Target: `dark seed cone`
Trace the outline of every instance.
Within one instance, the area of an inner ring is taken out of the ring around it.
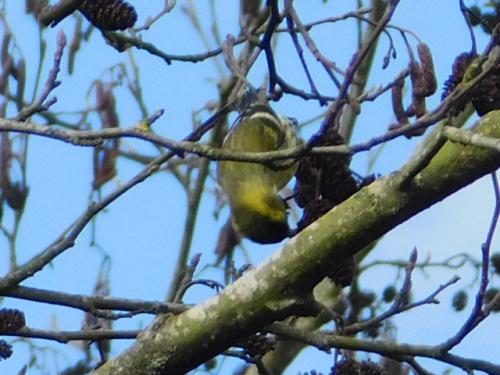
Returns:
[[[16,183],[11,185],[7,188],[3,189],[4,196],[8,205],[15,210],[23,210],[28,194],[29,189],[25,187],[18,183]]]
[[[473,93],[472,103],[479,116],[481,116],[489,112],[500,108],[500,66],[495,66],[494,70],[487,76],[478,83]]]
[[[472,61],[476,56],[469,52],[465,52],[457,56],[452,66],[452,72],[449,77],[445,82],[441,99],[444,100],[456,87],[462,80],[465,74],[467,68]]]
[[[388,372],[383,369],[380,365],[369,360],[366,360],[361,362],[361,374],[366,375],[388,375]]]
[[[252,358],[257,357],[261,357],[265,354],[273,349],[276,343],[276,337],[264,334],[257,333],[252,335],[247,338],[244,345],[247,352]]]
[[[355,267],[355,263],[353,257],[347,257],[340,262],[336,264],[333,268],[329,270],[328,275],[336,285],[343,287],[349,286],[353,282]]]
[[[497,66],[491,73],[479,82],[469,95],[457,108],[458,112],[464,109],[466,102],[471,101],[478,115],[481,116],[493,110],[500,108],[500,66]],[[475,57],[472,53],[462,53],[456,58],[452,68],[452,73],[444,85],[444,89],[442,99],[446,98],[456,87],[463,79],[465,73],[469,65]]]
[[[485,304],[489,304],[496,296],[500,291],[499,289],[495,288],[491,288],[487,290],[485,294],[484,301]],[[492,311],[495,312],[499,312],[500,310],[500,301],[497,300],[491,307]]]
[[[128,28],[133,27],[137,19],[137,14],[134,7],[128,3],[122,0],[84,0],[79,9],[82,14],[95,26],[101,29],[110,31],[119,30],[124,30]]]
[[[0,339],[0,361],[9,358],[12,354],[12,346],[2,339]]]
[[[351,157],[342,155],[313,155],[301,159],[296,176],[296,184],[294,188],[295,198],[298,205],[304,208],[303,215],[298,224],[298,231],[300,231],[356,192],[359,187],[349,168]],[[335,265],[329,272],[328,276],[338,285],[344,287],[351,284],[354,273],[354,263],[352,257],[338,259]],[[315,146],[327,146],[344,144],[342,137],[334,130],[330,129],[327,133],[316,140]]]
[[[331,203],[332,207],[346,199],[357,190],[357,185],[355,180],[352,176],[349,166],[351,160],[351,156],[335,155],[316,155],[306,157],[301,160],[296,175],[297,182],[294,189],[296,199],[297,203],[300,207],[304,207],[313,200],[320,198],[326,199]],[[314,145],[316,146],[328,146],[345,144],[342,138],[335,130],[331,130],[326,134],[321,136]]]
[[[495,252],[491,257],[491,262],[494,272],[498,275],[500,275],[500,252]]]
[[[366,336],[366,337],[374,339],[380,336],[380,330],[378,326],[372,326],[368,328],[362,333]]]
[[[304,208],[303,214],[298,224],[298,228],[302,229],[315,221],[329,211],[333,206],[329,200],[325,199],[317,198],[318,199],[313,199],[306,204]]]
[[[336,366],[331,369],[331,375],[341,375],[360,374],[360,366],[359,362],[356,361],[348,358],[344,358],[336,364]]]
[[[393,301],[397,294],[397,291],[395,287],[393,286],[388,286],[384,289],[382,297],[384,302],[389,303]]]
[[[494,32],[495,27],[500,21],[500,3],[498,1],[490,1],[487,9],[491,9],[491,12],[486,12],[486,6],[484,10],[483,10],[477,5],[469,7],[469,13],[468,17],[470,21],[472,26],[480,26],[484,32],[490,35]]]
[[[24,313],[22,311],[15,309],[9,309],[5,308],[0,310],[0,332],[15,332],[23,328],[26,324]]]
[[[452,306],[454,310],[458,312],[464,310],[467,304],[468,299],[468,295],[467,294],[464,290],[459,290],[461,291],[456,292],[452,300]]]
[[[367,375],[387,375],[388,373],[379,365],[369,360],[360,362],[357,362],[355,359],[345,358],[339,361],[335,367],[331,369],[331,375],[350,375],[354,374]]]

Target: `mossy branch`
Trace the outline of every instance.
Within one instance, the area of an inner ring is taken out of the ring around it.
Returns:
[[[100,367],[95,374],[183,374],[238,342],[250,333],[258,331],[273,322],[294,314],[305,315],[301,303],[315,285],[323,279],[332,265],[347,255],[354,255],[365,246],[403,222],[483,176],[500,168],[500,155],[496,150],[448,142],[436,155],[427,167],[417,174],[409,188],[403,190],[398,187],[398,173],[375,181],[332,210],[291,239],[286,246],[257,268],[246,273],[219,295],[208,300],[179,315],[159,317],[147,333],[141,336],[131,349]],[[484,116],[473,130],[491,138],[500,138],[500,111],[494,111]]]

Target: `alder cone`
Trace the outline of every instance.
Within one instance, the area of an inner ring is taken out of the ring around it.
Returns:
[[[80,6],[79,10],[92,24],[98,28],[109,31],[120,30],[124,30],[128,28],[133,27],[137,19],[137,14],[134,7],[128,3],[122,0],[84,0]]]
[[[313,155],[307,156],[301,159],[296,174],[296,183],[294,189],[294,194],[297,204],[304,209],[304,215],[299,226],[299,230],[306,226],[349,197],[357,191],[358,187],[349,167],[351,156],[347,155],[337,155]],[[326,134],[320,136],[316,139],[315,146],[329,146],[346,144],[343,139],[334,129],[330,129]]]
[[[26,324],[24,313],[21,310],[4,308],[0,310],[0,332],[15,332],[23,328]]]
[[[469,52],[464,52],[457,56],[452,66],[452,71],[449,77],[445,82],[441,100],[444,100],[458,85],[462,80],[465,74],[466,70],[469,65],[474,59],[476,55]]]
[[[495,66],[492,72],[486,77],[480,81],[474,91],[474,95],[472,98],[472,104],[480,117],[489,112],[500,108],[500,66]]]
[[[13,351],[12,350],[12,346],[2,339],[0,339],[0,361],[8,358],[12,355]]]
[[[478,82],[474,88],[464,100],[457,107],[458,112],[462,111],[468,101],[471,101],[478,115],[481,116],[489,112],[500,108],[500,65],[495,67],[489,75]],[[452,67],[452,72],[449,78],[444,84],[444,90],[442,96],[442,100],[446,98],[463,80],[468,67],[476,56],[469,52],[459,54],[455,60]]]
[[[300,231],[356,192],[359,187],[349,167],[351,156],[347,155],[311,155],[301,158],[296,175],[296,183],[294,189],[295,200],[299,206],[303,208],[303,214],[296,229]],[[336,259],[336,264],[328,272],[328,276],[338,285],[344,287],[350,285],[353,279],[355,266],[353,258],[349,256],[341,256]],[[333,128],[315,139],[315,146],[345,145],[343,138]]]

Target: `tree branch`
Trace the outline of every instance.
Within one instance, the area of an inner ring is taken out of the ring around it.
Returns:
[[[45,26],[55,26],[61,21],[79,8],[83,0],[61,0],[59,3],[53,6],[46,6],[40,14],[39,19],[40,23]]]
[[[69,341],[84,340],[96,341],[100,340],[117,339],[134,339],[142,332],[139,330],[119,331],[107,330],[97,330],[71,331],[54,331],[35,329],[25,327],[15,332],[2,332],[2,335],[50,340],[62,343],[68,343]]]
[[[153,314],[164,313],[180,313],[188,309],[188,306],[180,304],[164,303],[157,301],[146,301],[107,297],[91,296],[72,294],[28,287],[19,286],[13,288],[1,291],[1,295],[15,298],[76,308],[88,312],[94,312],[97,310],[116,310],[147,313]]]
[[[337,348],[375,353],[391,358],[420,357],[428,358],[438,360],[458,367],[468,372],[472,370],[477,370],[496,375],[500,375],[500,366],[486,361],[463,357],[448,353],[442,353],[433,346],[421,345],[414,345],[402,343],[397,343],[393,341],[378,340],[366,341],[348,337],[331,334],[300,331],[287,326],[283,324],[275,324],[270,331],[288,339],[298,340],[314,346],[323,351],[328,351],[332,348]]]
[[[176,316],[160,317],[148,332],[141,336],[130,350],[99,368],[95,374],[183,374],[236,343],[246,336],[290,315],[306,315],[300,303],[338,260],[348,255],[353,255],[367,245],[406,220],[488,173],[500,168],[500,159],[494,150],[447,143],[427,166],[415,177],[414,182],[408,190],[399,189],[396,175],[380,179],[367,186],[323,216],[291,239],[286,246],[258,268],[249,271],[218,295]],[[483,117],[475,130],[489,137],[500,138],[500,111],[493,111]]]
[[[464,144],[475,145],[475,146],[491,148],[500,152],[500,140],[494,138],[486,137],[466,129],[460,129],[450,126],[446,126],[441,130],[443,135],[450,141],[459,143]]]

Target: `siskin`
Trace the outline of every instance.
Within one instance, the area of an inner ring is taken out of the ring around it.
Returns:
[[[272,166],[262,164],[246,162],[222,161],[218,162],[218,182],[229,198],[232,218],[234,227],[241,235],[259,243],[276,243],[289,236],[290,232],[287,220],[287,206],[278,193],[290,180],[296,172],[298,163],[288,160],[272,162]],[[296,126],[292,120],[278,115],[267,105],[257,104],[249,108],[242,113],[230,130],[223,143],[223,149],[236,150],[250,152],[262,152],[273,151],[297,147],[301,142],[298,136]]]

